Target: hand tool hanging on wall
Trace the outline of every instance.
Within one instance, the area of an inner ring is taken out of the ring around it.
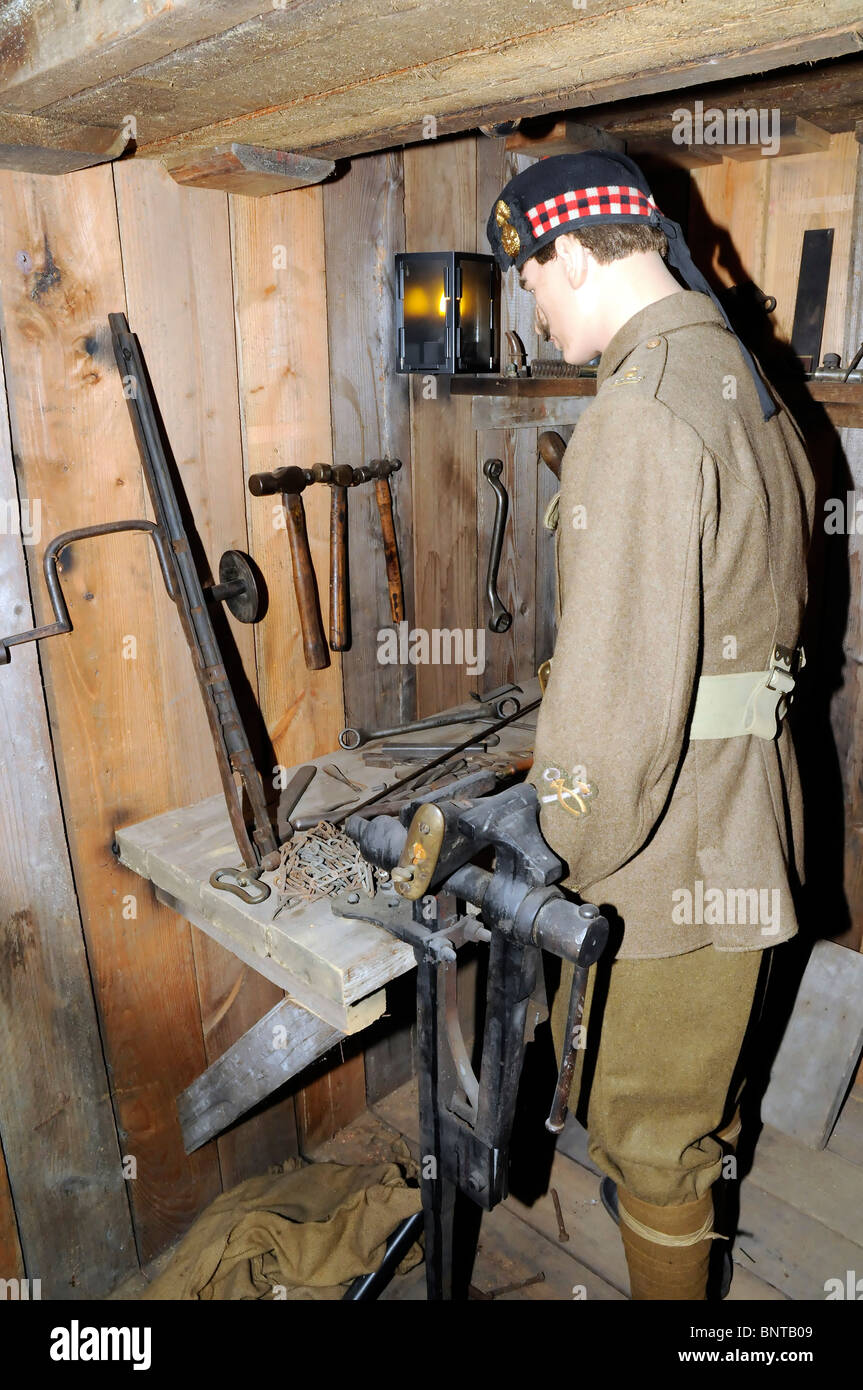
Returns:
[[[377,924],[413,947],[417,965],[417,1020],[419,1047],[420,1153],[435,1162],[423,1165],[422,1186],[428,1299],[452,1299],[455,1195],[459,1190],[485,1210],[490,1210],[508,1194],[508,1151],[525,1048],[539,1019],[547,1015],[542,978],[541,950],[571,961],[576,966],[568,1013],[571,1020],[581,1017],[589,967],[599,959],[608,939],[608,923],[593,904],[572,902],[554,884],[566,875],[565,866],[544,842],[538,826],[538,800],[533,787],[522,784],[488,797],[489,775],[481,772],[410,803],[395,816],[349,817],[346,828],[367,861],[391,876],[372,899],[343,892],[329,901],[335,914]],[[488,978],[480,1072],[475,1074],[460,1024],[456,987],[457,952],[468,940],[488,945]],[[578,1034],[570,1031],[546,1127],[557,1133],[562,1127],[571,1081],[569,1063]],[[490,848],[496,857],[493,873],[470,862]],[[480,917],[459,914],[459,899],[478,908]]]
[[[330,563],[329,600],[330,605],[329,644],[333,651],[342,651],[348,649],[350,645],[348,532],[347,489],[354,484],[354,471],[348,464],[328,469],[330,476],[322,479],[331,485]]]
[[[388,591],[392,621],[396,625],[404,620],[404,592],[393,517],[392,499],[389,478],[403,467],[399,459],[376,459],[353,470],[353,487],[374,480],[384,550]]]
[[[507,632],[512,623],[512,614],[507,610],[498,593],[497,587],[504,535],[509,506],[508,495],[501,481],[503,462],[498,459],[488,459],[483,466],[483,472],[495,494],[495,510],[486,585],[487,596],[492,612],[487,626],[492,632],[500,634]]]
[[[316,481],[327,481],[328,465],[315,465],[314,470],[291,466],[251,475],[248,481],[249,491],[256,497],[282,494],[291,558],[295,593],[301,628],[305,663],[308,669],[322,669],[331,664],[323,631],[316,579],[311,556],[301,493]]]
[[[123,520],[70,530],[52,539],[42,556],[45,581],[55,618],[55,622],[0,639],[0,664],[8,662],[10,646],[72,631],[72,624],[57,573],[57,559],[68,545],[84,539],[128,531],[141,531],[153,539],[167,592],[177,606],[183,633],[187,640],[210,727],[229,815],[244,867],[252,873],[259,867],[274,867],[278,860],[277,847],[261,784],[207,608],[207,601],[224,601],[240,622],[255,622],[259,608],[257,588],[248,558],[237,551],[224,552],[219,565],[220,583],[205,591],[198,576],[169,466],[139,345],[122,313],[108,316],[115,354],[157,523],[146,520]],[[250,832],[233,774],[238,774],[252,812],[253,828]]]
[[[368,465],[375,480],[376,498],[380,520],[386,567],[386,572],[392,622],[395,626],[405,619],[405,610],[403,584],[393,516],[392,496],[389,479],[393,474],[401,469],[402,463],[397,459],[375,459]]]

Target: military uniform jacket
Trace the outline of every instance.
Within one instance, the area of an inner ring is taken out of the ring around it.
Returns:
[[[703,675],[767,671],[774,644],[797,646],[806,595],[806,557],[813,516],[814,482],[797,427],[784,409],[767,422],[734,336],[708,296],[683,290],[641,310],[620,328],[601,357],[596,397],[579,421],[563,460],[557,529],[560,623],[549,680],[538,718],[532,781],[541,800],[540,823],[547,842],[568,864],[567,886],[588,900],[613,907],[625,927],[618,958],[652,958],[681,954],[712,943],[721,950],[764,949],[796,934],[793,892],[802,866],[802,805],[796,761],[786,721],[774,740],[750,735],[689,740],[697,684]]]

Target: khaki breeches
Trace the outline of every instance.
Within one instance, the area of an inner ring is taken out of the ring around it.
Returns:
[[[721,1174],[722,1150],[714,1135],[731,1117],[746,1078],[738,1065],[766,951],[721,952],[709,946],[684,954],[660,959],[616,961],[604,971],[608,990],[603,1003],[604,986],[596,968],[590,970],[585,1011],[586,1047],[579,1055],[569,1106],[583,1114],[586,1091],[590,1159],[622,1188],[647,1202],[665,1206],[692,1201],[704,1195]],[[565,961],[551,1019],[556,1050],[560,1056],[573,968]]]

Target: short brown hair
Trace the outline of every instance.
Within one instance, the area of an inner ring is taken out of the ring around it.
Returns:
[[[668,245],[666,235],[657,227],[635,223],[607,223],[591,227],[578,228],[564,234],[573,236],[582,243],[598,263],[607,264],[635,253],[657,251],[664,257],[667,253]],[[543,265],[557,256],[556,239],[541,248],[531,258]]]

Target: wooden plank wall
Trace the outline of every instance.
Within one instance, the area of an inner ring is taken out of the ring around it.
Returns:
[[[3,685],[4,740],[20,758],[4,762],[1,941],[17,962],[18,1006],[3,1013],[4,1071],[0,1084],[0,1138],[9,1178],[0,1184],[3,1278],[24,1269],[49,1291],[97,1296],[121,1277],[137,1254],[145,1262],[178,1237],[217,1192],[348,1122],[365,1104],[362,1055],[321,1065],[313,1081],[188,1158],[183,1151],[174,1097],[274,1003],[275,989],[162,906],[111,854],[114,828],[202,798],[220,786],[199,696],[176,616],[145,538],[124,536],[81,543],[64,555],[63,580],[75,631],[40,647],[16,648]],[[321,190],[230,208],[225,194],[182,191],[156,166],[137,162],[60,179],[2,175],[0,330],[8,387],[11,440],[1,492],[42,501],[42,544],[24,547],[17,535],[4,536],[4,576],[27,566],[37,622],[50,617],[39,563],[46,542],[61,530],[102,520],[149,515],[149,504],[110,345],[107,313],[123,309],[139,334],[203,550],[213,570],[224,547],[250,549],[267,575],[268,617],[254,633],[231,624],[235,666],[265,716],[258,740],[264,770],[330,749],[344,718],[340,666],[308,674],[299,655],[286,537],[246,493],[246,475],[279,461],[330,457],[330,430]],[[328,499],[312,495],[308,511],[319,574],[326,574]],[[6,587],[2,630],[15,631],[31,623],[26,593]],[[34,1035],[52,1038],[41,1074],[20,1060],[35,1052]],[[272,252],[276,242],[291,247],[289,269],[279,283]],[[32,706],[34,748],[25,748],[19,710]],[[134,1161],[135,1177],[125,1181],[119,1156]],[[37,700],[40,661],[48,707]],[[21,912],[34,929],[21,935]],[[51,1284],[45,1252],[53,1248]]]
[[[0,1278],[38,1278],[45,1298],[72,1298],[109,1289],[136,1264],[127,1193],[120,1158],[54,768],[52,742],[45,711],[37,650],[33,646],[17,648],[0,684],[0,1008],[0,1136]],[[18,488],[14,471],[4,381],[0,373],[0,495],[6,507],[0,538],[0,626],[5,634],[33,624],[25,560],[19,533],[37,538],[42,498]],[[21,523],[11,525],[10,503],[20,507]]]
[[[287,465],[308,466],[315,462],[332,463],[323,210],[322,190],[314,187],[268,199],[231,198],[235,304],[246,475]],[[248,499],[250,549],[266,578],[270,604],[265,618],[255,629],[258,658],[258,698],[272,745],[276,765],[289,766],[334,747],[344,716],[340,657],[332,652],[329,667],[309,672],[302,661],[298,610],[295,603],[287,540],[276,498]],[[363,1060],[359,1054],[334,1069],[328,1068],[298,1095],[298,1121],[301,1143],[326,1138],[364,1108]],[[317,485],[304,493],[307,528],[324,613],[329,550],[329,489]]]
[[[472,680],[461,667],[439,665],[418,668],[417,681],[421,715],[465,698],[469,691],[529,679],[551,649],[554,619],[553,561],[548,532],[539,535],[538,523],[553,489],[553,478],[537,476],[535,429],[477,431],[472,425],[470,398],[449,396],[447,381],[414,376],[411,381],[412,462],[414,495],[413,538],[417,593],[416,626],[473,629],[483,635],[485,668]],[[490,253],[484,227],[496,195],[518,168],[503,139],[465,137],[431,142],[405,150],[405,209],[407,245],[413,251],[451,249]],[[485,589],[495,498],[481,468],[486,459],[497,457],[504,462],[503,482],[509,495],[510,507],[499,577],[499,592],[514,618],[506,634],[490,633]],[[508,275],[502,285],[502,329],[517,328],[529,356],[541,356],[533,324],[532,300],[517,288],[515,275]]]

